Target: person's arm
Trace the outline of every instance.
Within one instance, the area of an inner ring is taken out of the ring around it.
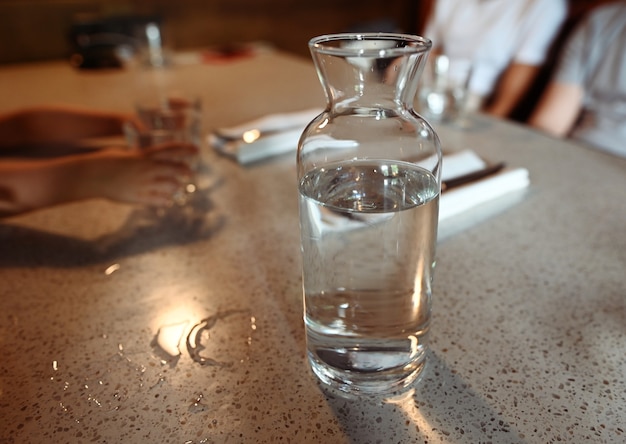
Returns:
[[[56,144],[75,141],[81,139],[103,137],[122,134],[123,123],[131,117],[120,113],[99,111],[65,106],[41,106],[7,113],[0,117],[0,148],[42,144]]]
[[[184,144],[168,144],[139,151],[114,148],[50,159],[8,159],[0,160],[0,217],[15,215],[64,203],[93,198],[104,198],[120,202],[156,206],[167,206],[171,204],[175,194],[183,188],[193,173],[191,166],[198,152],[196,146]]]
[[[527,2],[515,29],[509,30],[516,34],[519,40],[507,69],[501,75],[490,102],[485,109],[487,113],[501,117],[509,117],[516,107],[528,92],[545,63],[551,47],[560,30],[562,25],[567,17],[568,4],[567,0],[536,0]]]
[[[537,106],[528,121],[531,126],[556,136],[563,137],[567,136],[573,127],[580,112],[584,95],[584,91],[580,85],[574,84],[555,82],[553,81],[548,85]]]
[[[540,70],[539,66],[525,64],[513,62],[504,72],[496,90],[492,100],[484,109],[485,112],[494,116],[506,118],[512,111],[529,89]]]

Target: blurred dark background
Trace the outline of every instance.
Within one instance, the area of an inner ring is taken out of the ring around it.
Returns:
[[[322,34],[350,31],[389,31],[420,34],[435,0],[317,0],[313,1],[291,0],[0,0],[0,64],[20,63],[60,59],[74,60],[73,54],[80,53],[80,68],[119,67],[118,54],[112,53],[112,48],[130,38],[137,24],[152,21],[160,23],[164,45],[170,49],[180,51],[204,48],[220,48],[226,51],[240,44],[262,42],[285,51],[310,59],[307,43],[310,38]],[[554,44],[547,60],[531,91],[511,117],[523,122],[533,108],[553,69],[563,42],[579,20],[592,8],[607,2],[625,0],[568,0],[570,8],[569,16]]]
[[[318,0],[312,1],[290,0],[0,0],[0,64],[36,61],[69,57],[73,51],[71,38],[72,30],[91,25],[102,26],[102,22],[118,31],[124,31],[132,19],[144,17],[157,17],[161,21],[165,41],[171,48],[179,50],[260,41],[268,43],[277,48],[308,57],[307,41],[315,35],[347,31],[397,31],[411,33],[420,32],[434,0]],[[589,9],[608,0],[569,0],[571,12],[566,31]]]
[[[139,20],[143,17],[157,17],[161,21],[165,43],[178,50],[252,42],[266,42],[277,48],[308,57],[307,41],[315,35],[353,30],[375,30],[416,32],[419,0],[320,0],[312,1],[288,0],[0,0],[0,63],[14,63],[66,58],[72,53],[71,35],[76,33],[76,29],[96,29],[127,33],[133,20]]]

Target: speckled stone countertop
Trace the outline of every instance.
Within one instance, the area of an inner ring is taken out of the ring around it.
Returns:
[[[486,158],[529,168],[531,187],[451,219],[441,229],[434,289],[431,353],[421,381],[401,395],[387,398],[349,399],[321,388],[307,368],[302,319],[299,241],[294,159],[290,155],[244,168],[206,148],[199,192],[190,206],[158,217],[146,210],[100,201],[78,203],[0,221],[0,443],[247,443],[270,442],[315,443],[621,443],[626,441],[626,161],[531,131],[523,127],[478,116],[468,132],[444,125],[438,128],[445,149],[471,148]],[[191,64],[173,68],[172,79],[203,97],[206,128],[233,124],[272,112],[298,110],[324,103],[312,63],[275,52],[267,52],[221,65]],[[0,68],[0,111],[39,103],[60,102],[130,111],[137,78],[126,71],[79,72],[57,62]]]

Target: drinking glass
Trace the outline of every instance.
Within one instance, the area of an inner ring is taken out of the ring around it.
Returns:
[[[139,101],[136,105],[137,123],[128,122],[124,129],[128,144],[132,148],[141,149],[161,144],[176,142],[194,144],[200,148],[202,135],[201,106],[201,99],[174,95],[169,95],[165,97],[156,97]],[[186,202],[190,194],[196,191],[195,178],[191,178],[185,187],[184,192],[175,195],[175,202],[181,204]],[[198,166],[198,158],[192,166],[196,170]]]
[[[476,102],[471,100],[472,96],[470,89],[470,84],[472,72],[472,61],[464,58],[452,58],[446,55],[436,55],[430,63],[418,94],[419,111],[431,121],[451,123],[463,128],[470,126],[469,115],[474,110],[471,105]]]

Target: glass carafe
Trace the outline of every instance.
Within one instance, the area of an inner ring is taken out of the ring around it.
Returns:
[[[434,130],[413,108],[418,81],[431,46],[430,41],[418,36],[376,33],[327,35],[312,39],[309,44],[316,69],[327,99],[327,107],[304,131],[299,143],[297,160],[302,248],[304,300],[308,358],[314,372],[324,383],[347,392],[375,394],[402,390],[419,376],[425,362],[431,307],[431,286],[434,267],[440,186],[441,152],[439,140]]]

